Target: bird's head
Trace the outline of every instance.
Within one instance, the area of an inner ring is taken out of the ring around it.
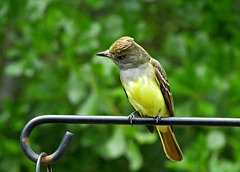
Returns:
[[[120,69],[125,69],[137,67],[140,65],[145,63],[149,61],[150,59],[150,55],[140,46],[135,42],[133,38],[126,36],[124,37],[122,37],[113,43],[109,49],[103,52],[98,53],[95,55],[108,57],[112,59]]]

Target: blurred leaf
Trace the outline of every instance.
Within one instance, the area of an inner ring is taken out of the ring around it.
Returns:
[[[106,145],[106,149],[105,156],[111,159],[115,158],[114,159],[119,157],[123,155],[126,151],[127,146],[126,141],[124,134],[123,129],[122,127],[115,127],[115,129],[112,137],[107,141]]]
[[[95,113],[97,105],[97,96],[98,96],[96,92],[94,91],[92,91],[87,98],[78,108],[76,112],[77,115],[93,115]]]
[[[8,7],[8,2],[6,1],[2,1],[2,2],[0,6],[0,16],[2,19],[4,15],[6,15],[9,9],[8,10],[9,5]]]
[[[177,58],[181,58],[183,60],[186,56],[187,52],[186,41],[183,35],[172,35],[167,38],[166,43],[164,49],[165,49],[165,53],[170,56]]]
[[[30,16],[32,20],[36,20],[36,19],[41,17],[42,16],[47,5],[50,1],[48,0],[44,0],[40,1],[29,1],[28,6],[28,8],[32,10],[33,11],[35,12],[31,14],[33,15],[30,15]]]
[[[76,72],[72,72],[71,71],[70,76],[68,80],[68,97],[71,103],[76,104],[82,100],[85,96],[86,94],[87,93],[82,90],[85,90],[86,84],[85,86],[84,78],[83,78],[78,74]]]
[[[136,140],[141,144],[153,144],[158,138],[156,134],[149,133],[137,132],[135,136]]]
[[[212,104],[206,101],[202,101],[200,99],[197,103],[197,105],[198,111],[201,116],[215,116],[216,112],[216,107]]]
[[[93,9],[98,9],[104,6],[104,1],[100,0],[85,0],[85,2],[89,4]]]
[[[22,61],[18,60],[20,61],[10,63],[10,64],[6,66],[5,71],[6,75],[14,77],[18,77],[22,75],[24,71],[25,66],[25,62],[23,61]]]
[[[8,172],[20,172],[20,168],[19,168],[20,166],[18,161],[12,158],[15,158],[13,157],[9,157],[4,159],[3,159],[1,163],[0,170],[3,171],[7,169]]]
[[[224,160],[220,160],[216,157],[212,157],[214,158],[211,158],[209,162],[210,162],[210,168],[209,168],[211,172],[222,172],[235,171],[233,172],[237,171],[235,172],[239,171],[240,167],[239,164],[231,162],[231,161]]]
[[[0,118],[0,129],[4,128],[6,124],[10,117],[10,113],[6,111],[5,111],[1,113]]]
[[[207,138],[207,145],[210,150],[219,150],[225,146],[226,144],[226,139],[223,133],[223,132],[218,131],[216,130],[212,130],[212,131],[208,133]]]
[[[133,141],[129,143],[128,144],[128,148],[127,155],[126,155],[130,163],[129,166],[130,164],[130,171],[136,171],[140,169],[143,165],[143,158],[140,152],[140,151],[135,143]]]
[[[112,23],[110,24],[104,25],[105,27],[104,31],[106,35],[104,36],[108,37],[112,37],[113,39],[113,41],[120,37],[124,34],[123,29],[123,18],[121,16],[114,14],[115,15],[111,15],[107,16],[104,22],[105,23]]]

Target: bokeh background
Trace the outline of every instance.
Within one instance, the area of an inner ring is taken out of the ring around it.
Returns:
[[[105,115],[129,115],[133,110],[126,97],[119,80],[119,71],[111,60],[95,56],[97,52],[105,50],[117,39],[127,35],[135,38],[135,41],[145,48],[151,56],[160,61],[167,73],[174,99],[176,116],[209,117],[240,117],[240,0],[221,0],[217,1],[199,0],[192,1],[176,0],[171,1],[165,0],[124,0],[120,1],[102,0],[43,0],[39,1],[31,0],[0,0],[0,7],[0,160],[0,171],[7,172],[26,172],[35,171],[35,164],[26,158],[20,147],[19,139],[22,128],[31,119],[39,115],[48,114]],[[172,162],[165,157],[158,135],[149,133],[144,126],[74,125],[51,124],[37,127],[31,135],[31,145],[37,153],[44,151],[50,154],[55,151],[66,130],[72,131],[75,135],[72,142],[63,157],[53,165],[53,171],[90,172],[103,171],[108,172],[128,171],[153,172],[160,171],[169,172],[182,171],[189,172],[193,171],[202,172],[240,172],[240,129],[227,127],[175,127],[175,133],[184,154],[184,160],[180,162]]]

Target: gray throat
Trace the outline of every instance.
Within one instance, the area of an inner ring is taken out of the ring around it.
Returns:
[[[134,80],[144,75],[152,75],[153,70],[151,69],[153,69],[150,63],[145,63],[135,68],[124,69],[120,69],[120,77],[122,81],[122,82],[126,82],[126,83],[130,81],[130,80]]]

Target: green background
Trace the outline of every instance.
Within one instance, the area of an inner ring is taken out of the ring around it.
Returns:
[[[0,171],[7,172],[22,172],[35,171],[35,164],[26,158],[21,149],[19,140],[21,131],[25,124],[34,117],[45,114],[107,115],[129,115],[133,110],[126,97],[119,79],[119,71],[111,60],[95,56],[97,52],[105,50],[117,39],[127,35],[135,38],[135,41],[145,48],[151,56],[160,61],[167,73],[174,99],[176,116],[209,117],[240,117],[240,0],[201,1],[203,0],[190,1],[176,0],[171,1],[137,0],[112,1],[108,0],[84,0],[80,1],[72,0],[0,0],[0,6]],[[102,171],[108,172],[113,171],[149,171],[153,172],[158,171],[172,172],[176,171],[219,172],[240,172],[240,129],[227,127],[200,127],[182,126],[175,127],[175,133],[184,154],[184,160],[180,162],[172,162],[165,157],[158,135],[149,133],[144,126],[76,125],[69,125],[51,124],[37,127],[30,136],[31,144],[35,152],[39,153],[44,151],[50,154],[55,151],[66,130],[72,131],[75,135],[72,142],[63,157],[53,165],[53,171],[89,172]],[[41,171],[47,171],[44,166]]]

